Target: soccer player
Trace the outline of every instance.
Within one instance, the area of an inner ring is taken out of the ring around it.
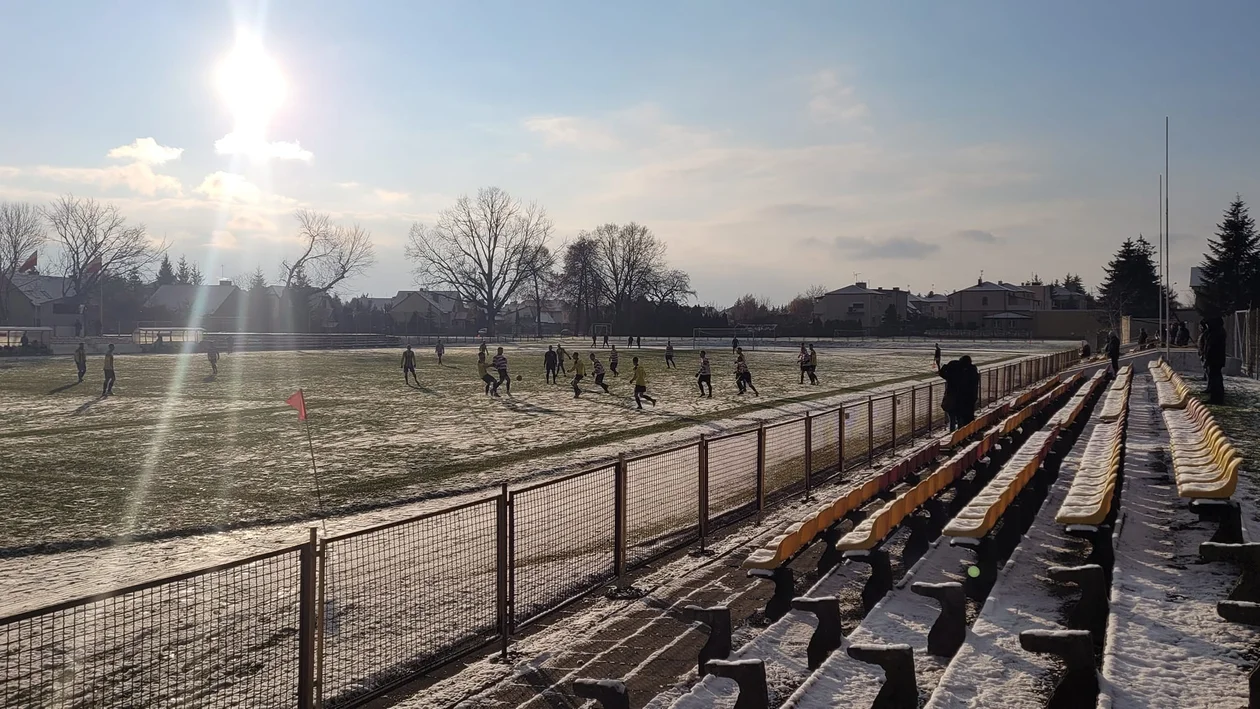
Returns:
[[[213,341],[207,341],[207,357],[212,369],[212,376],[217,376],[217,363],[219,359],[219,352]]]
[[[646,400],[654,406],[657,404],[656,400],[647,394],[647,381],[645,369],[640,365],[638,357],[633,357],[633,364],[634,390],[634,398],[638,409],[642,409],[642,400]]]
[[[508,396],[511,396],[510,390],[511,380],[508,370],[508,362],[502,347],[499,347],[496,354],[493,359],[493,367],[497,370],[499,377],[496,387],[506,382],[507,386],[506,389]]]
[[[752,375],[748,366],[741,348],[737,348],[736,370],[737,383],[739,390],[739,394],[742,395],[750,388],[757,397],[759,393],[753,384]]]
[[[611,348],[609,368],[614,375],[615,376],[619,376],[618,367],[619,355],[614,344]]]
[[[607,347],[609,346],[609,335],[606,331],[603,336],[603,342],[602,346],[606,348]]]
[[[816,375],[817,364],[818,356],[813,344],[809,344],[809,357],[807,373],[813,385],[817,385],[819,381]]]
[[[665,351],[665,360],[667,368],[677,368],[674,359],[674,348],[671,341],[667,339],[667,345]]]
[[[735,354],[739,349],[739,341],[737,337],[733,337],[731,342],[732,348],[732,353]]]
[[[572,381],[572,385],[574,390],[574,399],[578,398],[582,392],[579,386],[580,381],[585,377],[585,367],[584,363],[581,359],[580,352],[575,351],[573,355],[574,377]]]
[[[435,346],[435,351],[439,365],[442,366],[443,362],[442,362],[445,351],[445,347],[443,343],[438,339]]]
[[[592,332],[592,348],[598,347],[597,346],[597,336],[593,330]]]
[[[104,358],[104,381],[102,393],[102,398],[112,395],[112,391],[116,378],[114,366],[114,344],[110,344]]]
[[[603,365],[597,358],[595,353],[591,352],[589,356],[592,363],[592,368],[595,384],[601,387],[606,393],[610,392],[608,385],[604,383],[605,371]]]
[[[418,378],[415,367],[415,354],[410,345],[408,345],[402,355],[401,366],[404,372],[404,382],[409,384],[409,377],[415,380],[416,385],[419,386]]]
[[[627,344],[627,348],[630,348],[634,346],[634,337],[629,335]]]
[[[798,354],[798,361],[800,373],[800,379],[798,383],[803,384],[807,372],[809,367],[809,356],[806,350],[806,345],[802,342],[800,346],[800,350]]]
[[[80,384],[83,380],[87,370],[87,365],[85,347],[84,343],[81,342],[73,355],[78,375],[78,381]]]
[[[566,360],[568,356],[562,344],[556,346],[556,351],[558,370],[561,373],[567,374],[566,364]]]
[[[701,396],[705,396],[705,387],[708,386],[708,398],[712,398],[711,369],[710,362],[705,351],[701,351],[699,370],[696,376]]]
[[[478,373],[481,379],[485,384],[485,395],[498,397],[498,385],[493,377],[488,372],[486,360],[486,354],[484,350],[479,352],[477,365]]]
[[[546,383],[554,384],[558,382],[557,354],[552,346],[549,346],[547,351],[544,355],[545,379]]]
[[[934,351],[934,368],[938,371],[940,370],[942,353],[940,348],[939,343],[936,343]]]

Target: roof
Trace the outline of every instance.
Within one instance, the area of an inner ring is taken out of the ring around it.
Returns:
[[[1027,315],[1010,312],[1004,312],[991,315],[984,316],[984,319],[989,320],[991,319],[996,320],[1027,320],[1032,318]]]
[[[853,284],[839,289],[828,292],[824,295],[881,295],[881,291]]]
[[[75,293],[74,287],[70,279],[62,277],[20,273],[16,273],[10,282],[35,306],[65,298],[73,297]]]
[[[395,298],[384,298],[364,296],[353,298],[349,303],[361,303],[366,306],[369,310],[386,310],[392,307],[395,303]]]
[[[948,297],[944,294],[934,294],[929,296],[924,296],[912,295],[909,299],[911,303],[925,303],[948,304]]]
[[[167,284],[159,287],[145,303],[146,307],[161,307],[174,312],[183,312],[199,305],[205,315],[214,315],[227,299],[240,288],[234,285],[195,285]]]
[[[1003,291],[1033,294],[1027,288],[1007,283],[996,283],[983,281],[971,286],[955,292]]]

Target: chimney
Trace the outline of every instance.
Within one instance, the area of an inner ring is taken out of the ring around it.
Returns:
[[[220,278],[217,285],[224,286],[229,286],[233,284],[231,279],[227,278]]]
[[[863,289],[867,288],[867,282],[862,282],[860,281],[856,283],[856,286]]]
[[[899,292],[900,291],[899,287],[895,286],[891,289],[895,292]]]
[[[978,286],[983,285],[983,282],[982,277],[981,277],[977,279],[977,284]]]

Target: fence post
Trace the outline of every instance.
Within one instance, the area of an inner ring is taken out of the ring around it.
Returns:
[[[627,546],[626,533],[627,509],[626,491],[627,487],[627,466],[624,452],[618,454],[618,458],[615,468],[614,477],[614,574],[618,586],[622,585],[623,578],[626,571]]]
[[[812,418],[811,413],[807,411],[805,415],[805,422],[804,443],[805,447],[804,460],[805,471],[804,475],[805,487],[805,499],[807,502],[810,498],[812,486]]]
[[[765,427],[764,422],[759,422],[757,433],[757,452],[756,487],[757,524],[761,524],[763,512],[765,508]]]
[[[509,586],[509,548],[508,485],[503,482],[499,496],[496,501],[496,569],[497,611],[501,645],[500,648],[501,658],[506,661],[512,624],[510,615]]]
[[[315,624],[319,614],[316,605],[316,550],[318,543],[318,535],[316,527],[309,527],[309,542],[302,546],[300,553],[299,624],[298,708],[303,709],[312,709],[314,705],[315,654]]]
[[[868,446],[868,466],[873,466],[873,459],[875,446],[874,441],[873,412],[873,396],[868,395]]]
[[[842,404],[838,410],[838,454],[837,473],[840,474],[845,470],[845,444],[846,418],[845,405]]]
[[[927,405],[927,433],[931,433],[934,429],[933,422],[934,413],[935,409],[933,397],[933,383],[929,382],[928,386]]]
[[[996,402],[998,398],[997,389],[998,378],[997,375],[997,368],[990,369],[990,403]]]
[[[708,525],[708,442],[705,434],[700,434],[699,442],[698,467],[698,528],[700,540],[700,552],[704,554]]]

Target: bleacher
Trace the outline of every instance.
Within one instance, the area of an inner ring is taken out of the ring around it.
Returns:
[[[1260,668],[1246,678],[1260,644],[1260,608],[1260,544],[1250,543],[1235,500],[1242,457],[1180,376],[1158,361],[1147,377],[1129,363],[1112,376],[1102,366],[1064,381],[1052,380],[1000,403],[963,428],[930,443],[863,482],[851,485],[819,510],[750,553],[743,565],[755,574],[786,568],[812,542],[823,538],[830,561],[804,596],[788,599],[766,629],[723,657],[701,657],[701,676],[647,703],[653,709],[855,706],[901,707],[1048,706],[1054,707],[1257,706],[1260,701]],[[1185,508],[1147,502],[1161,495],[1186,501],[1205,520],[1223,522],[1215,534],[1198,526],[1186,532]],[[1179,608],[1206,592],[1219,618],[1211,623]],[[852,628],[841,625],[865,576],[860,621]],[[1171,550],[1200,544],[1201,561],[1187,568]],[[938,540],[910,559],[911,540],[926,528]],[[1198,588],[1181,588],[1160,563],[1192,575]],[[1195,644],[1181,646],[1160,624],[1175,627]],[[1128,437],[1138,420],[1138,458],[1133,460]],[[900,556],[901,579],[891,579],[889,556]],[[1153,628],[1134,623],[1147,612],[1160,619]],[[1160,643],[1157,663],[1143,656],[1151,642]],[[1142,521],[1126,520],[1125,504],[1134,504]],[[1182,666],[1206,672],[1182,682]],[[1195,700],[1206,696],[1226,697],[1226,703]],[[793,589],[775,587],[780,601]],[[1170,688],[1152,689],[1152,676]],[[936,524],[946,508],[954,510],[942,524]],[[876,575],[888,577],[870,593]],[[1151,459],[1153,467],[1128,470]],[[1097,649],[1105,648],[1101,674]]]

